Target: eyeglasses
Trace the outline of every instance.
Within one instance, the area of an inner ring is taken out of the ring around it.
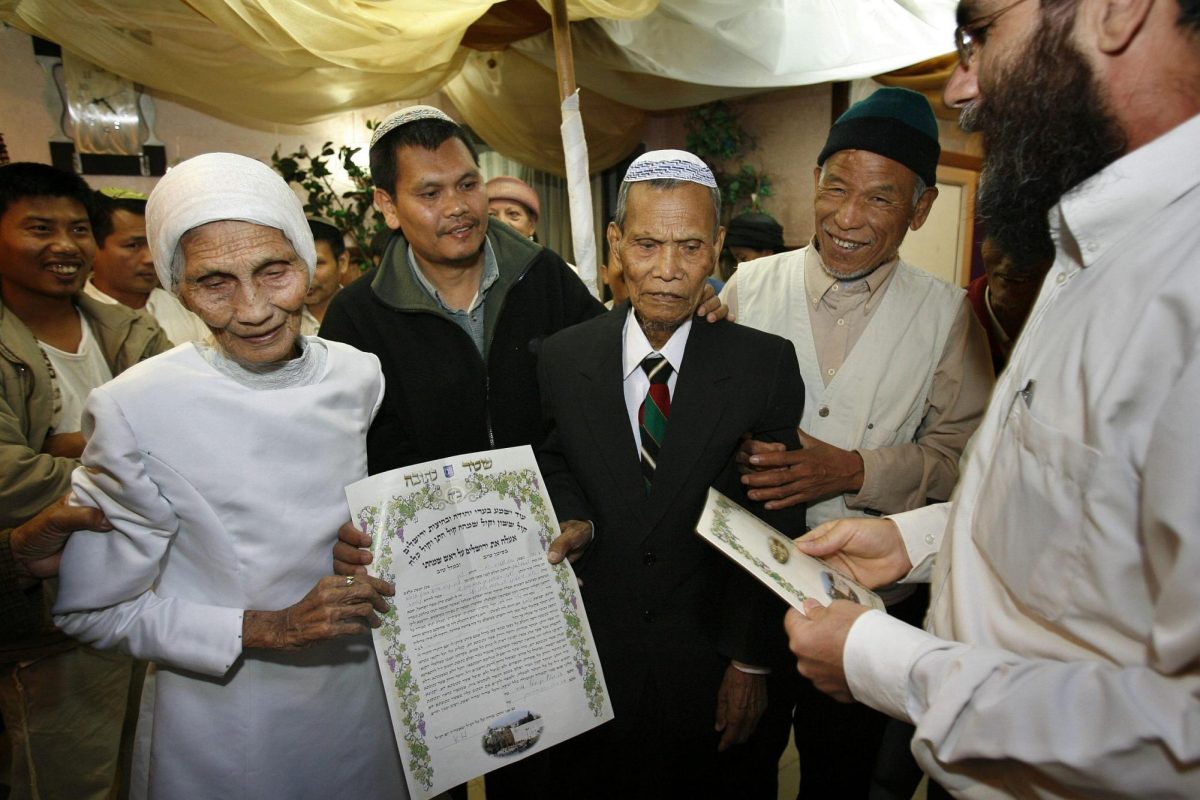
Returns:
[[[977,47],[982,46],[985,42],[988,29],[994,25],[1001,16],[1026,0],[1016,0],[1013,3],[992,14],[980,17],[956,27],[954,34],[956,48],[960,62],[964,67],[970,62]]]

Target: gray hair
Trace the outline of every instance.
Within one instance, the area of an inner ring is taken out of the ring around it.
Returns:
[[[928,187],[922,178],[916,175],[916,179],[912,202],[913,209],[915,210],[922,195],[927,191]]]
[[[616,209],[613,221],[619,229],[623,231],[627,210],[627,200],[630,186],[639,183],[647,184],[657,190],[670,190],[695,182],[671,178],[659,178],[645,181],[622,181],[618,194]],[[721,209],[721,198],[720,189],[716,187],[702,187],[708,190],[713,204],[714,218],[713,236],[714,242],[720,229]]]

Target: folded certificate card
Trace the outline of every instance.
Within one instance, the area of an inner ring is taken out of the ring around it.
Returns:
[[[412,799],[424,800],[477,776],[542,750],[614,718],[576,578],[568,562],[552,565],[546,559],[547,546],[560,529],[531,449],[526,446],[452,457],[376,475],[346,487],[355,523],[374,537],[372,574],[396,583],[394,606],[373,635],[385,692]]]
[[[849,600],[876,609],[885,610],[884,604],[876,594],[822,561],[798,552],[791,539],[773,528],[716,490],[710,488],[706,504],[697,529],[698,534],[736,563],[756,577],[793,606],[802,610],[804,599],[812,598],[826,606],[835,599]]]

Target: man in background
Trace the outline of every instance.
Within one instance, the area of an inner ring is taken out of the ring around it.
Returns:
[[[328,219],[308,217],[308,224],[314,238],[317,258],[315,270],[305,297],[300,329],[301,335],[316,335],[332,298],[342,286],[344,274],[350,270],[350,260],[341,231]]]
[[[84,287],[84,292],[94,299],[107,304],[119,303],[127,307],[147,313],[158,323],[173,344],[208,340],[209,330],[198,317],[187,309],[172,295],[159,287],[146,236],[145,219],[146,196],[129,190],[108,188],[96,192],[94,210],[95,227],[93,231],[98,247],[91,276]]]
[[[735,216],[729,223],[725,246],[732,254],[739,264],[785,251],[782,226],[771,216],[760,212],[748,212]]]
[[[1023,238],[1022,242],[1006,246],[994,235],[986,236],[981,245],[985,274],[972,281],[968,288],[967,297],[987,336],[995,373],[999,375],[1003,371],[1016,340],[1033,306],[1045,275],[1054,260],[1054,246],[1047,230],[1042,236]]]
[[[605,242],[605,259],[600,266],[600,276],[602,281],[608,288],[610,296],[605,303],[606,308],[611,309],[627,300],[629,295],[622,266],[615,256],[610,246]]]
[[[151,317],[120,305],[101,303],[81,293],[97,250],[90,215],[95,196],[81,177],[42,164],[14,163],[0,167],[0,388],[0,528],[18,527],[66,493],[84,445],[80,419],[86,393],[139,361],[169,349],[171,344]],[[24,634],[0,641],[0,709],[12,746],[12,790],[15,797],[107,798],[116,788],[119,750],[132,666],[128,656],[101,652],[79,645],[56,629],[49,618],[50,588],[38,579],[17,587],[24,593],[23,615],[36,621]]]
[[[537,222],[540,214],[540,203],[536,190],[516,177],[500,176],[488,181],[486,185],[488,200],[488,213],[490,217],[499,219],[523,235],[531,239],[535,238]]]

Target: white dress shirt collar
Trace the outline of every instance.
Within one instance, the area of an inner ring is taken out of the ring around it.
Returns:
[[[657,352],[666,358],[672,369],[667,382],[670,396],[674,397],[680,368],[692,322],[691,317],[674,332],[664,347],[656,351],[650,344],[637,321],[631,308],[626,317],[622,337],[622,363],[623,393],[632,436],[636,448],[640,443],[638,412],[649,390],[649,378],[639,366],[646,356]]]
[[[1200,138],[1200,114],[1153,141],[1153,146],[1145,146],[1132,151],[1067,193],[1050,216],[1051,230],[1057,242],[1062,240],[1062,249],[1078,260],[1078,264],[1063,264],[1068,273],[1093,264],[1106,252],[1121,241],[1145,228],[1148,222],[1200,183],[1200,159],[1195,158],[1196,143]]]
[[[638,368],[645,357],[653,353],[658,353],[665,357],[675,374],[679,373],[692,323],[691,318],[684,322],[671,336],[667,343],[659,351],[652,347],[637,321],[631,306],[626,319],[623,334],[623,350],[622,373],[623,378],[628,379],[633,371]]]

